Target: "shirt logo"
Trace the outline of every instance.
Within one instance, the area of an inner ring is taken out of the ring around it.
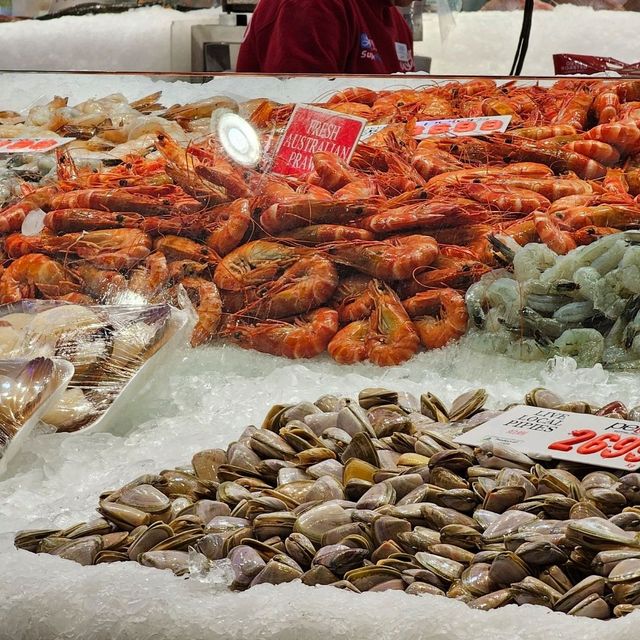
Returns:
[[[381,57],[377,51],[377,48],[374,42],[366,33],[362,33],[360,37],[361,59],[368,59],[374,61],[380,62],[382,61]]]

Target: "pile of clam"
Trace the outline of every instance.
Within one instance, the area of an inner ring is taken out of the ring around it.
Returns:
[[[323,395],[316,402],[272,407],[260,429],[250,425],[229,448],[200,451],[192,458],[192,467],[143,476],[119,489],[101,494],[97,519],[62,530],[22,531],[15,538],[17,548],[60,556],[87,565],[128,560],[186,575],[195,558],[205,568],[227,557],[234,571],[233,589],[242,590],[263,583],[277,584],[298,579],[308,585],[332,585],[356,592],[392,590],[452,597],[484,611],[508,604],[536,604],[569,614],[603,619],[623,615],[640,605],[640,520],[640,472],[621,475],[585,467],[537,463],[520,453],[490,442],[475,450],[452,442],[455,436],[497,414],[482,409],[487,396],[483,390],[463,394],[448,408],[431,393],[416,397],[383,389],[365,389],[356,401]],[[529,404],[620,416],[629,413],[619,402],[600,409],[584,403],[565,403],[546,390],[535,390],[524,399]]]

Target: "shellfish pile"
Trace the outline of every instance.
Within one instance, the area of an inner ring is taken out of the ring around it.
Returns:
[[[15,304],[0,306],[0,362],[10,362],[15,358],[36,357],[52,365],[50,357],[60,358],[73,365],[73,376],[60,399],[40,417],[43,422],[61,432],[73,432],[91,426],[109,409],[118,396],[149,358],[165,345],[175,331],[175,311],[167,305],[157,305],[117,307],[76,305],[55,301],[22,301]],[[36,376],[26,383],[39,390],[40,379]]]
[[[578,248],[561,257],[542,244],[532,244],[519,248],[511,255],[512,273],[498,269],[484,276],[467,291],[466,304],[474,325],[485,330],[477,346],[527,360],[544,359],[557,355],[573,357],[580,366],[590,367],[598,363],[611,370],[636,371],[640,365],[640,232],[626,231],[604,237],[590,245]]]
[[[510,603],[535,604],[572,615],[604,619],[628,613],[640,604],[640,473],[622,475],[566,464],[537,463],[518,452],[489,442],[474,450],[454,443],[452,438],[497,414],[484,409],[485,391],[466,392],[447,407],[432,394],[414,395],[375,388],[362,390],[357,401],[325,394],[315,402],[273,406],[260,429],[250,425],[227,449],[204,450],[194,455],[191,466],[143,476],[99,497],[99,518],[67,528],[20,531],[15,538],[17,548],[54,555],[87,565],[131,561],[185,575],[196,558],[201,569],[227,557],[233,569],[232,589],[241,590],[263,583],[277,584],[299,579],[306,585],[332,585],[356,592],[394,590],[456,598],[477,609],[491,609]],[[526,395],[527,404],[621,417],[638,416],[638,411],[617,403],[598,409],[583,402],[565,402],[545,389],[537,389]]]

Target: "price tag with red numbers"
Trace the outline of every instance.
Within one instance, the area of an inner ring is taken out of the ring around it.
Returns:
[[[416,139],[422,139],[439,136],[451,136],[455,137],[464,136],[483,136],[505,132],[511,120],[511,116],[487,116],[483,117],[421,121],[417,123]]]
[[[48,138],[0,138],[0,154],[5,153],[44,153],[72,142],[75,138],[67,138],[52,137]]]
[[[640,468],[640,422],[636,422],[527,406],[518,406],[455,438],[458,443],[476,446],[487,440],[496,440],[534,458],[564,460],[597,466],[629,471]]]

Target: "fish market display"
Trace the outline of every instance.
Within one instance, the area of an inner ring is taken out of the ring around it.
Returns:
[[[6,259],[0,281],[0,303],[37,296],[96,304],[130,300],[174,303],[181,284],[200,314],[191,345],[221,340],[280,356],[306,359],[325,352],[342,364],[366,360],[381,366],[400,364],[421,349],[438,348],[466,333],[468,319],[463,297],[467,288],[500,263],[506,247],[536,242],[560,255],[619,231],[638,227],[640,210],[640,81],[562,80],[548,88],[475,80],[420,89],[375,92],[361,87],[343,91],[317,106],[359,116],[384,127],[358,144],[349,166],[328,151],[313,154],[313,172],[297,179],[269,172],[275,145],[295,106],[257,100],[237,105],[219,98],[164,110],[161,115],[185,134],[165,125],[153,129],[151,143],[113,167],[95,171],[75,164],[71,152],[58,153],[57,181],[38,185],[21,184],[23,196],[0,211],[0,227]],[[257,129],[264,145],[262,162],[254,170],[234,164],[204,124],[218,107],[244,114]],[[414,136],[418,120],[493,115],[512,116],[507,133],[476,137],[437,137],[418,142]]]
[[[91,426],[101,417],[149,358],[165,345],[175,331],[172,321],[172,310],[166,305],[112,307],[108,306],[84,306],[50,301],[25,301],[0,307],[0,358],[4,360],[36,356],[53,366],[48,357],[62,358],[74,366],[74,374],[63,394],[41,417],[42,421],[60,431],[74,431]],[[38,376],[28,383],[34,393],[38,388]]]
[[[234,571],[231,589],[242,590],[264,583],[278,584],[300,579],[305,585],[331,585],[356,592],[393,590],[455,598],[484,611],[511,603],[540,605],[570,615],[606,619],[631,613],[640,603],[637,586],[640,575],[639,473],[616,474],[577,465],[536,463],[522,453],[490,441],[475,449],[453,443],[452,437],[497,415],[483,409],[487,394],[482,390],[465,393],[447,407],[430,392],[417,397],[380,388],[363,389],[357,401],[326,395],[314,402],[272,406],[261,428],[250,427],[226,449],[204,450],[194,455],[191,467],[150,473],[99,497],[99,518],[61,530],[53,528],[17,532],[16,547],[54,555],[86,565],[130,561],[184,575],[193,570],[201,571],[227,557]],[[546,389],[535,389],[524,399],[529,405],[638,420],[640,410],[615,402],[599,409],[583,402],[565,402]]]
[[[640,231],[626,231],[604,237],[590,245],[577,248],[560,257],[543,244],[529,244],[512,254],[513,273],[497,270],[486,275],[468,290],[466,300],[469,313],[475,326],[486,330],[478,344],[497,352],[532,360],[561,355],[573,357],[581,367],[601,363],[610,370],[635,371],[640,367],[640,262]]]

